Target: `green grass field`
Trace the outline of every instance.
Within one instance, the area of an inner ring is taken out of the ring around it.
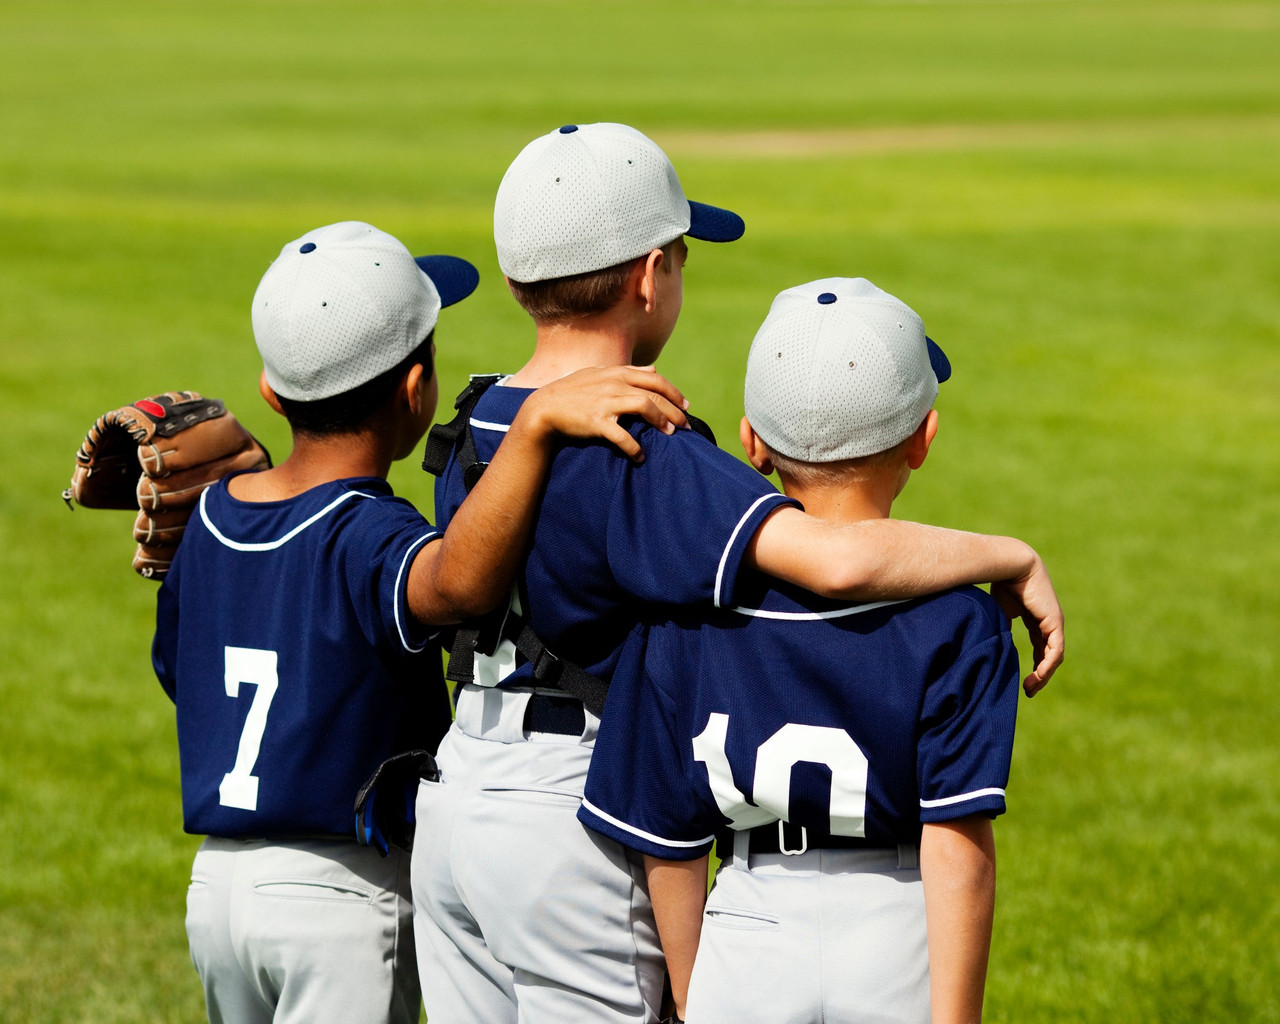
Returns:
[[[749,233],[731,247],[693,243],[682,320],[662,365],[729,446],[735,437],[746,348],[775,291],[818,276],[865,275],[917,307],[957,368],[940,401],[942,428],[930,461],[899,505],[901,516],[1025,537],[1045,554],[1068,610],[1069,661],[1046,693],[1023,706],[1007,816],[999,821],[1000,898],[986,1007],[995,1022],[1280,1021],[1280,710],[1275,699],[1280,521],[1280,4],[1272,2],[601,2],[385,2],[48,0],[0,6],[0,388],[7,445],[0,499],[0,1021],[199,1021],[203,1007],[182,928],[187,870],[198,840],[182,834],[172,711],[149,670],[152,586],[128,573],[127,513],[68,513],[57,498],[86,425],[101,411],[155,390],[191,386],[224,398],[280,455],[288,435],[258,398],[248,305],[258,278],[285,240],[334,219],[369,219],[420,251],[458,251],[482,267],[479,296],[446,314],[438,337],[443,393],[454,394],[468,372],[517,367],[532,339],[528,323],[502,289],[490,236],[492,197],[505,166],[527,140],[566,121],[621,120],[640,126],[672,154],[690,196],[741,211]],[[429,480],[402,464],[392,482],[429,512]]]

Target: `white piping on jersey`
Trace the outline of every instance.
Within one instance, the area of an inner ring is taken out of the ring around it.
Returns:
[[[823,612],[792,612],[774,611],[736,606],[731,609],[733,612],[752,617],[780,620],[827,620],[840,618],[894,605],[908,603],[909,599],[880,601]]]
[[[991,787],[959,795],[932,800],[920,799],[921,808],[932,808],[952,805],[982,797],[996,795],[1005,798],[1006,792],[1003,788]]]
[[[407,652],[417,653],[425,649],[431,638],[435,633],[430,634],[420,646],[414,647],[408,642],[402,622],[400,607],[401,584],[411,556],[415,550],[428,541],[440,536],[439,530],[432,530],[412,543],[406,551],[397,575],[393,598],[393,615],[401,642]]]
[[[201,495],[199,507],[202,520],[214,536],[224,545],[234,550],[250,552],[272,550],[279,548],[311,525],[325,516],[340,504],[353,497],[374,498],[377,496],[365,492],[349,491],[341,495],[328,505],[275,541],[248,543],[234,541],[228,538],[217,529],[209,518],[206,508],[206,499],[209,492],[207,488]]]
[[[485,421],[483,421],[472,418],[468,420],[471,427],[505,433],[509,431],[511,425]]]
[[[747,521],[762,503],[771,499],[784,499],[784,495],[776,493],[762,495],[747,509],[735,527],[723,551],[718,567],[714,587],[713,602],[715,607],[722,607],[722,600],[721,589],[726,563],[737,537]]]
[[[692,841],[681,841],[665,839],[630,825],[608,814],[597,807],[584,797],[581,804],[592,814],[620,829],[638,837],[662,846],[673,848],[694,848],[712,842],[715,835]]]

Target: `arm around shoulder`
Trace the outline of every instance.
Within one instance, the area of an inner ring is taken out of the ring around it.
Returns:
[[[660,374],[633,366],[582,369],[537,390],[525,401],[489,465],[452,520],[442,542],[426,544],[415,558],[408,582],[408,603],[411,614],[422,623],[446,624],[483,614],[498,604],[508,592],[531,533],[539,497],[554,453],[556,436],[607,439],[636,461],[644,459],[638,443],[618,422],[621,416],[636,415],[669,433],[686,422],[683,395]]]
[[[745,554],[748,565],[824,596],[839,599],[870,600],[910,599],[964,584],[999,582],[996,595],[1007,615],[1021,617],[1032,639],[1035,667],[1023,684],[1030,696],[1045,685],[1064,658],[1063,612],[1042,560],[1030,546],[1014,538],[964,532],[886,518],[844,523],[831,523],[793,508],[780,508],[760,525]]]

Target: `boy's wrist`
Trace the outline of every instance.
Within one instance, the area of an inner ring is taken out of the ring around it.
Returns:
[[[993,583],[1000,582],[1015,583],[1026,578],[1033,572],[1039,557],[1034,549],[1025,542],[1015,537],[988,535],[995,544],[993,554],[996,565],[991,566],[992,574],[989,581]]]
[[[556,432],[554,421],[548,410],[544,408],[545,403],[542,399],[540,393],[535,391],[522,405],[512,423],[507,435],[509,440],[513,435],[529,444],[549,445]]]
[[[1035,549],[1025,542],[1015,538],[1010,538],[1013,544],[1016,555],[1017,564],[1019,568],[1012,578],[1021,579],[1031,574],[1039,561],[1039,557]]]

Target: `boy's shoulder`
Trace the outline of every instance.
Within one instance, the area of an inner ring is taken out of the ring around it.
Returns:
[[[994,598],[987,592],[976,586],[966,584],[935,594],[919,598],[910,603],[924,613],[932,614],[953,621],[967,623],[974,635],[973,639],[985,639],[1002,634],[1010,634],[1010,623]]]
[[[744,581],[737,605],[710,624],[715,627],[732,626],[743,617],[758,618],[780,622],[811,622],[834,628],[856,627],[860,632],[869,632],[891,624],[901,628],[934,632],[940,627],[951,629],[962,627],[981,639],[1009,632],[1009,623],[992,596],[974,585],[963,585],[933,594],[909,599],[878,601],[853,601],[825,598],[798,587],[759,573],[752,573],[748,581]]]
[[[219,482],[202,495],[196,517],[214,539],[227,547],[263,551],[286,545],[289,541],[318,529],[327,532],[366,528],[377,529],[380,524],[429,525],[412,504],[396,496],[388,482],[380,477],[355,477],[328,481],[289,498],[267,501],[243,501],[233,497],[228,488],[229,478]]]
[[[984,644],[1013,645],[1009,623],[992,597],[976,587],[964,586],[910,600],[853,602],[827,599],[755,572],[738,587],[733,606],[716,609],[662,609],[643,626],[631,644],[642,647],[648,683],[677,702],[684,701],[690,665],[708,666],[763,680],[781,661],[820,674],[838,665],[841,672],[905,681],[931,678],[939,664],[956,660],[965,652],[976,652]]]
[[[753,468],[718,447],[710,428],[700,420],[697,426],[667,434],[638,416],[622,418],[621,423],[641,445],[645,455],[644,463],[636,464],[611,443],[600,438],[562,439],[559,443],[560,453],[569,453],[566,458],[558,458],[551,473],[551,486],[568,484],[572,472],[599,474],[616,479],[647,470],[647,474],[697,472],[695,465],[711,466],[718,472],[750,479],[759,476]],[[473,434],[495,448],[514,420],[525,400],[533,393],[532,389],[510,386],[501,381],[486,389],[475,405],[468,425]]]

